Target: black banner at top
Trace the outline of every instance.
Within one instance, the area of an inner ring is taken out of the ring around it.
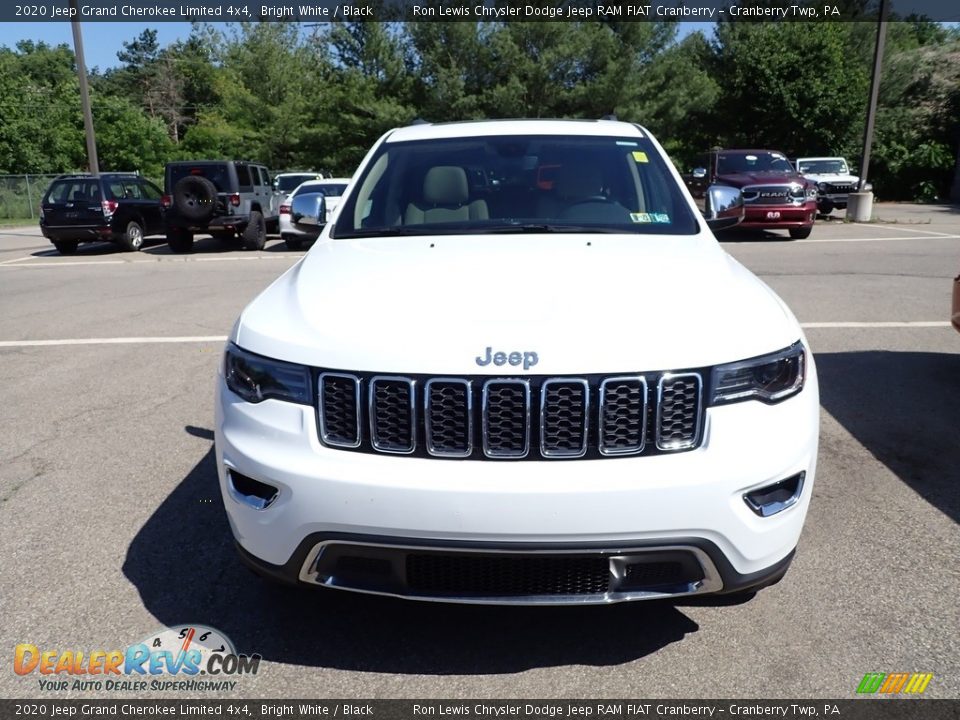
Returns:
[[[162,700],[59,700],[45,698],[36,700],[0,700],[0,716],[4,719],[88,718],[92,717],[170,719],[222,718],[246,720],[481,720],[704,720],[752,720],[763,719],[802,720],[955,720],[960,710],[960,700],[891,699],[831,700],[816,699],[745,700],[635,700],[524,700],[357,700],[257,699],[206,700],[200,699]]]
[[[247,22],[426,21],[504,22],[509,21],[681,21],[696,22],[738,21],[757,22],[866,21],[877,20],[881,0],[588,0],[37,0],[21,2],[17,0],[0,4],[0,22],[70,21],[93,22]],[[889,0],[889,21],[901,21],[919,18],[940,22],[960,22],[959,0]]]

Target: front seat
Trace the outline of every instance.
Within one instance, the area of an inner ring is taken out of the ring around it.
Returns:
[[[404,223],[408,225],[488,219],[488,209],[485,201],[481,199],[469,202],[469,188],[466,174],[463,168],[454,166],[438,166],[432,168],[426,173],[423,184],[422,201],[413,202],[408,205],[405,212]]]

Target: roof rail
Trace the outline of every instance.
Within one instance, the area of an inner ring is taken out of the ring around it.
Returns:
[[[601,120],[614,121],[618,121],[618,119],[616,115],[612,113],[604,115],[600,118]]]
[[[418,117],[418,118],[413,119],[409,124],[412,126],[417,125],[432,124],[428,121]]]

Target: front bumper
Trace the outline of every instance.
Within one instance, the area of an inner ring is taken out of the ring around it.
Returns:
[[[769,205],[757,206],[745,205],[745,217],[738,227],[761,229],[785,229],[807,227],[813,227],[816,218],[817,208],[817,201],[811,200],[801,205],[785,205],[781,206]]]
[[[216,455],[221,491],[232,531],[245,558],[266,573],[290,580],[429,599],[467,600],[471,598],[429,597],[397,585],[378,588],[339,583],[317,565],[320,545],[347,541],[390,548],[423,547],[448,555],[483,550],[489,554],[516,553],[615,558],[678,550],[696,558],[703,568],[702,584],[686,582],[659,593],[600,593],[576,600],[598,602],[703,592],[728,592],[765,583],[782,575],[798,542],[814,484],[819,426],[819,406],[815,367],[810,361],[806,388],[795,397],[772,407],[753,401],[711,408],[706,413],[703,445],[690,452],[645,457],[526,462],[400,457],[340,451],[320,445],[314,408],[270,400],[255,405],[243,402],[219,378],[216,402]],[[767,518],[755,513],[743,499],[746,493],[804,472],[803,488],[793,506]],[[277,488],[276,498],[261,510],[236,491],[231,471]]]

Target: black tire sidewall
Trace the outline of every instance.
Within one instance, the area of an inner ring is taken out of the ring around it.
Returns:
[[[167,234],[167,242],[172,252],[180,254],[192,252],[193,248],[193,234],[186,230],[179,228],[171,228]]]
[[[79,245],[79,241],[56,241],[53,243],[57,251],[62,255],[72,255],[76,253]]]
[[[263,215],[257,211],[251,211],[249,221],[242,233],[242,237],[244,245],[247,249],[258,250],[262,250],[265,245],[266,239],[266,225]]]

